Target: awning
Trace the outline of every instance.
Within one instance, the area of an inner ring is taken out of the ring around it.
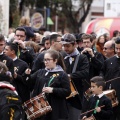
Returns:
[[[49,17],[47,17],[47,25],[53,25],[54,24],[51,18]]]
[[[120,32],[120,18],[99,18],[97,19],[92,20],[88,25],[87,25],[85,33],[89,33],[94,32],[98,35],[100,34],[109,33],[111,38],[113,37],[113,31],[115,30],[119,30]]]

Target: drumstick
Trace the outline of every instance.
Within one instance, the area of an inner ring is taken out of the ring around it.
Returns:
[[[86,114],[95,110],[96,109],[92,109],[90,110],[85,112],[80,115],[82,115]],[[105,105],[101,106],[100,107],[100,108],[105,107]]]
[[[115,77],[117,78],[114,78],[105,82],[106,83],[113,81],[120,78],[120,77]],[[85,96],[86,96],[86,95],[85,94]]]
[[[50,87],[56,82],[52,82],[54,83],[50,83],[52,84],[48,87]],[[46,82],[43,87],[44,88],[46,84]],[[45,94],[45,92],[42,92],[42,94]]]
[[[119,78],[120,78],[120,77],[115,77],[117,78],[114,78],[105,82],[106,83],[113,81]]]

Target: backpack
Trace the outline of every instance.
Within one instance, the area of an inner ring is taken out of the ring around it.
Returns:
[[[25,119],[25,115],[24,111],[22,107],[22,102],[20,97],[13,91],[7,88],[0,88],[0,120],[23,120]]]

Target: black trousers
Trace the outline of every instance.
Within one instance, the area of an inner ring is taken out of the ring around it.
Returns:
[[[114,107],[113,110],[113,118],[112,116],[111,120],[120,120],[120,104],[119,102],[118,106]]]

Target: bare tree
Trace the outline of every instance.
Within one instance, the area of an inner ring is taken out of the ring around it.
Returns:
[[[69,26],[69,27],[72,31],[73,32],[80,32],[79,29],[80,28],[82,24],[85,20],[89,12],[91,5],[93,1],[94,0],[80,0],[80,5],[77,7],[79,7],[77,11],[74,11],[73,8],[72,0],[51,0],[50,3],[50,7],[52,11],[56,11],[56,13],[54,13],[59,15],[60,13],[64,14],[65,17],[66,15],[66,20]],[[59,13],[59,10],[56,10],[61,7],[62,9]],[[79,11],[82,11],[82,14],[80,14],[81,12]]]
[[[20,5],[20,13],[23,9],[23,6],[27,6],[31,5],[32,7],[35,6],[37,7],[35,8],[42,8],[47,7],[45,8],[50,8],[51,12],[51,16],[53,16],[57,15],[61,17],[61,15],[63,20],[64,18],[64,23],[65,22],[67,26],[65,27],[70,27],[68,28],[72,30],[72,32],[81,32],[79,31],[82,24],[85,20],[88,14],[91,7],[91,5],[93,1],[94,0],[79,0],[80,2],[80,4],[78,6],[78,10],[76,11],[74,11],[73,7],[74,7],[72,3],[73,0],[21,0],[19,7]],[[63,23],[63,22],[61,23],[62,25]]]

